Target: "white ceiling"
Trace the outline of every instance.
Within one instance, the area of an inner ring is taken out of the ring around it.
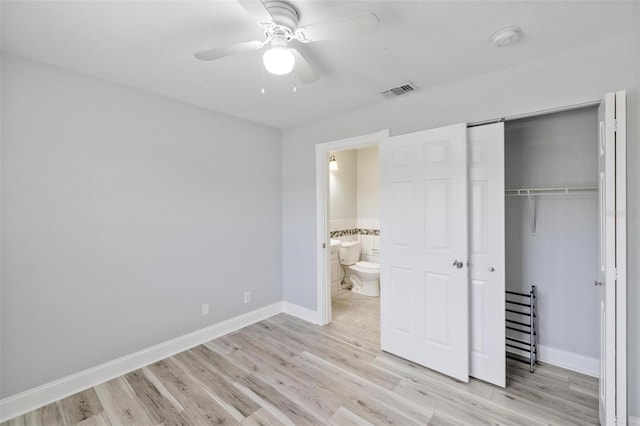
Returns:
[[[196,61],[193,52],[242,41],[263,39],[262,31],[237,1],[1,1],[2,51],[113,81],[242,118],[280,128],[285,128],[362,106],[385,101],[379,91],[410,81],[422,89],[520,63],[640,29],[640,2],[592,1],[497,1],[291,1],[300,11],[300,26],[374,11],[382,22],[374,35],[298,46],[319,73],[321,80],[309,85],[298,84],[298,92],[293,94],[293,76],[276,77],[262,72],[261,50],[209,62]],[[493,32],[505,26],[521,26],[524,35],[518,44],[500,49],[490,46],[489,39]],[[260,94],[263,83],[267,93]]]

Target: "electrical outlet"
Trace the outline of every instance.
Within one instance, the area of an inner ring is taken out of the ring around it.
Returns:
[[[202,304],[202,316],[205,316],[209,314],[209,303],[206,303]]]
[[[244,294],[244,303],[250,303],[251,301],[251,292],[249,291],[245,291]]]

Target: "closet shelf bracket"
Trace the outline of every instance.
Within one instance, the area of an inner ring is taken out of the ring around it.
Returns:
[[[536,234],[536,228],[535,211],[534,206],[532,202],[531,195],[532,194],[528,193],[529,217],[531,227],[532,231],[532,234],[535,238]]]

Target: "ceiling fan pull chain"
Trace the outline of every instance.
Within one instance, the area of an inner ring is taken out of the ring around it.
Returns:
[[[261,62],[261,94],[265,94],[264,81],[264,75],[265,67],[263,61],[259,61]]]

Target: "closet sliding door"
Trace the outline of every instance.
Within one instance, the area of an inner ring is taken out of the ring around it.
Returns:
[[[505,149],[504,122],[468,128],[469,186],[469,267],[470,307],[470,375],[501,387],[505,387],[506,378],[505,333],[505,181],[504,153]]]
[[[381,241],[381,346],[384,350],[466,382],[469,376],[469,322],[467,222],[467,129],[465,123],[388,138],[380,144],[381,186],[381,233],[385,234]]]

